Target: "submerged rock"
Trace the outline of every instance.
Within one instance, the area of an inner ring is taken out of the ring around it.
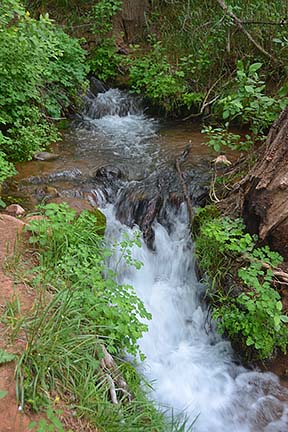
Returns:
[[[59,155],[54,153],[46,152],[38,152],[34,154],[33,157],[35,160],[44,161],[49,161],[54,160],[60,157],[59,156]]]

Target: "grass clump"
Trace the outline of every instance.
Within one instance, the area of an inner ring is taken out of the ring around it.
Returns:
[[[284,311],[280,294],[273,284],[274,275],[273,270],[282,262],[282,257],[276,252],[271,251],[268,246],[256,247],[257,238],[245,232],[245,225],[241,219],[231,219],[227,217],[206,218],[202,216],[203,223],[200,227],[196,243],[196,251],[200,267],[212,282],[212,288],[210,294],[213,307],[213,317],[218,320],[220,332],[227,334],[231,340],[239,345],[256,358],[264,359],[272,356],[279,347],[285,353],[288,343],[288,317]],[[203,208],[200,213],[206,214]]]
[[[65,204],[48,204],[42,208],[44,215],[43,219],[31,221],[27,230],[31,233],[29,241],[38,252],[38,266],[34,268],[33,284],[38,291],[38,297],[32,312],[23,325],[28,345],[18,361],[16,374],[18,396],[21,406],[27,406],[36,411],[44,410],[58,403],[64,404],[79,419],[83,419],[102,431],[180,431],[147,399],[143,384],[134,366],[123,360],[124,353],[130,353],[135,358],[140,354],[137,341],[148,328],[142,321],[152,318],[131,286],[122,285],[117,282],[117,275],[107,267],[107,259],[113,254],[113,250],[107,246],[103,237],[103,216],[99,218],[99,211],[95,212],[84,211],[77,217],[74,211]],[[130,248],[133,243],[139,243],[139,239],[125,238],[120,244],[121,256],[130,264],[141,266],[131,258]],[[114,356],[114,367],[109,367],[103,363],[107,350]]]

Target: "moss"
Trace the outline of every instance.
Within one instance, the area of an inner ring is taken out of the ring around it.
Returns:
[[[97,220],[96,227],[97,227],[96,232],[98,235],[103,236],[104,236],[107,222],[106,221],[106,216],[98,209],[96,209],[91,212],[96,216]]]
[[[219,209],[213,203],[202,208],[200,207],[196,209],[195,215],[193,221],[192,227],[192,231],[195,236],[198,236],[200,232],[201,226],[209,220],[211,220],[215,218],[217,218],[221,215]]]

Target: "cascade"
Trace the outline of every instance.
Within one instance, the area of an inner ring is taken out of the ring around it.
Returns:
[[[139,342],[140,348],[147,358],[138,368],[153,385],[150,396],[169,412],[187,417],[191,423],[195,420],[193,432],[284,432],[288,430],[288,391],[281,386],[277,377],[273,374],[249,371],[239,364],[229,342],[223,339],[217,332],[216,323],[212,321],[206,306],[201,301],[205,287],[197,281],[192,243],[188,231],[188,216],[184,203],[176,209],[169,205],[165,212],[165,220],[154,222],[154,250],[149,249],[143,240],[141,248],[133,248],[133,256],[142,262],[143,266],[140,270],[124,268],[121,272],[121,282],[132,285],[152,316],[152,321],[148,322],[149,330]],[[102,133],[107,134],[116,152],[129,150],[129,165],[141,155],[144,164],[151,154],[150,149],[157,130],[157,124],[143,114],[131,99],[118,90],[110,90],[97,96],[86,112],[86,120]],[[118,201],[103,208],[108,220],[107,236],[113,239],[120,239],[122,230],[131,232],[137,228],[128,228],[115,217],[125,198],[123,191],[118,194]],[[129,191],[129,183],[123,189]],[[141,181],[145,188],[145,179]]]
[[[206,287],[197,281],[193,245],[187,228],[188,216],[171,155],[159,137],[159,122],[145,115],[139,100],[116,88],[95,95],[88,93],[84,112],[66,137],[72,144],[69,151],[49,165],[57,170],[42,176],[31,176],[23,181],[22,186],[26,193],[37,198],[36,190],[43,184],[56,187],[59,197],[77,196],[81,198],[86,197],[95,205],[100,205],[107,218],[107,239],[119,240],[124,231],[130,233],[147,225],[147,214],[152,213],[149,222],[153,229],[153,235],[149,232],[149,242],[143,240],[141,248],[133,247],[133,256],[144,264],[140,270],[122,266],[120,273],[121,282],[132,285],[152,316],[152,320],[148,322],[149,330],[138,343],[146,358],[144,362],[139,364],[139,371],[154,385],[149,395],[169,415],[176,414],[188,419],[187,426],[195,420],[192,432],[288,432],[288,390],[280,385],[278,377],[274,374],[248,370],[241,365],[233,352],[230,343],[219,335],[203,299]],[[196,206],[208,185],[207,166],[192,162],[185,171],[185,178]],[[107,169],[108,164],[115,168]]]

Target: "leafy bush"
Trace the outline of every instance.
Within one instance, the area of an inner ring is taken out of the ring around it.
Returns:
[[[288,342],[288,316],[282,312],[282,304],[279,292],[272,286],[273,278],[273,268],[277,267],[283,258],[276,252],[272,252],[267,246],[259,248],[255,244],[255,239],[245,232],[245,226],[241,219],[217,218],[215,219],[207,219],[200,228],[200,232],[196,242],[196,252],[202,269],[207,271],[209,276],[214,279],[214,290],[211,294],[214,308],[213,317],[219,321],[219,330],[229,335],[233,340],[254,348],[259,358],[266,358],[272,355],[277,347],[281,348],[285,353]],[[223,288],[227,272],[231,272],[242,287],[240,294],[233,294],[233,286],[230,292]]]
[[[116,53],[116,43],[115,38],[111,36],[112,26],[112,19],[121,7],[122,5],[122,0],[100,0],[92,9],[92,15],[94,22],[92,30],[96,37],[96,47],[91,50],[89,61],[89,65],[92,72],[101,80],[105,81],[116,78],[119,72],[119,64],[120,66],[122,56]]]
[[[136,94],[145,93],[145,95],[153,104],[158,105],[168,112],[175,110],[180,106],[190,106],[194,103],[199,101],[199,95],[190,94],[184,78],[184,72],[179,68],[173,67],[168,60],[166,51],[162,46],[161,42],[154,42],[151,51],[147,54],[134,59],[130,60],[129,76],[132,89]]]
[[[193,84],[194,91],[207,94],[207,100],[211,101],[224,90],[226,91],[239,59],[248,62],[263,62],[263,75],[276,87],[282,83],[287,77],[288,51],[286,47],[287,33],[285,23],[279,25],[286,14],[286,7],[282,0],[277,0],[270,2],[259,0],[248,2],[241,0],[229,0],[228,4],[229,10],[234,12],[245,24],[244,25],[254,39],[275,57],[276,62],[259,52],[244,34],[236,30],[235,24],[219,5],[212,0],[193,0],[193,6],[190,0],[153,0],[152,9],[148,22],[150,33],[155,32],[167,50],[169,57],[174,64],[178,64],[181,57],[185,57],[190,69],[190,76],[188,69],[186,75]]]
[[[101,326],[100,336],[104,336],[110,353],[115,353],[124,350],[136,356],[138,348],[137,341],[147,329],[147,325],[141,322],[140,318],[151,318],[143,304],[138,298],[131,286],[119,285],[116,281],[117,275],[106,266],[107,257],[113,253],[105,244],[103,239],[99,233],[99,221],[97,224],[97,215],[84,210],[77,219],[76,213],[65,204],[58,205],[48,204],[44,209],[44,214],[48,219],[32,221],[29,226],[29,230],[34,234],[30,237],[30,243],[39,243],[41,249],[40,264],[41,272],[45,273],[47,278],[54,281],[55,286],[64,287],[68,286],[75,290],[73,297],[73,302],[76,308],[81,307],[86,320],[93,322],[96,327]],[[139,267],[140,263],[132,261],[128,249],[135,243],[139,245],[139,241],[135,240],[124,239],[120,244],[123,258]]]
[[[246,140],[244,141],[241,140],[241,136],[228,131],[228,130],[221,127],[215,128],[211,126],[207,126],[202,129],[200,133],[206,134],[209,138],[206,144],[210,147],[216,152],[220,152],[227,147],[232,150],[245,151],[249,150],[253,144],[250,135],[245,135]]]
[[[237,70],[234,90],[230,90],[228,95],[220,99],[217,104],[218,108],[221,109],[223,119],[230,122],[236,120],[241,123],[249,126],[255,136],[263,134],[276,118],[287,103],[287,99],[283,99],[267,96],[264,92],[266,86],[264,81],[259,78],[258,70],[262,67],[262,63],[252,63],[247,69],[242,61],[238,61],[237,66]]]
[[[112,36],[111,38],[107,38],[100,44],[95,47],[91,52],[91,57],[89,60],[89,66],[91,70],[100,80],[105,81],[116,78],[119,72],[119,68],[121,63],[122,56],[116,53],[116,47],[115,40]]]
[[[30,159],[36,150],[42,149],[60,137],[50,120],[61,115],[76,96],[78,89],[82,87],[87,70],[84,65],[85,53],[81,48],[78,41],[72,39],[54,25],[47,15],[40,16],[39,20],[32,19],[19,0],[3,0],[1,4],[0,17],[0,65],[0,129],[1,133],[0,150],[8,160],[15,161]]]
[[[7,161],[4,153],[0,152],[0,186],[2,182],[11,176],[12,176],[17,173],[12,163],[10,163]]]

